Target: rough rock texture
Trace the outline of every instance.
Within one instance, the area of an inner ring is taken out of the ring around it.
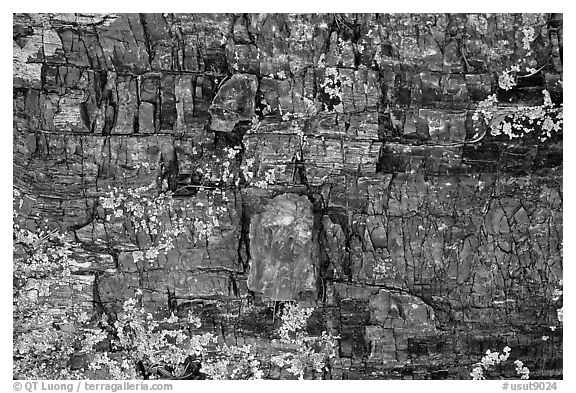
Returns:
[[[257,86],[257,80],[254,75],[238,74],[234,74],[230,80],[225,82],[218,91],[209,110],[211,117],[211,128],[215,131],[231,132],[239,121],[246,120],[251,121],[254,115],[255,103],[255,97]]]
[[[316,290],[318,255],[318,245],[316,236],[313,236],[313,218],[312,205],[306,197],[293,194],[282,194],[271,200],[264,213],[256,214],[251,218],[250,233],[250,247],[251,253],[250,266],[247,285],[249,289],[258,292],[275,301],[297,300],[301,292],[312,291]]]
[[[45,300],[57,307],[72,298],[108,313],[141,288],[146,309],[184,310],[193,303],[202,316],[204,327],[221,335],[224,341],[267,351],[277,322],[272,300],[298,297],[301,304],[319,308],[308,327],[340,335],[337,360],[326,378],[468,378],[471,367],[488,349],[499,350],[508,344],[530,369],[532,378],[562,377],[562,330],[553,293],[562,277],[562,134],[543,142],[532,136],[513,140],[488,134],[478,143],[465,144],[475,136],[474,110],[489,94],[497,94],[507,109],[542,103],[541,91],[547,88],[555,103],[562,103],[562,15],[553,14],[345,14],[288,15],[284,14],[15,14],[13,18],[13,130],[14,186],[24,195],[20,211],[31,231],[45,218],[53,228],[70,232],[80,246],[75,252],[82,285],[64,284]],[[100,200],[113,186],[123,191],[152,184],[149,198],[171,189],[179,214],[161,216],[163,228],[172,228],[180,217],[198,223],[179,236],[174,249],[150,263],[134,260],[134,252],[148,247],[153,239],[138,233],[124,216],[108,220]],[[520,59],[541,70],[508,92],[499,89],[497,76]],[[530,52],[524,49],[522,27],[535,28]],[[207,235],[195,239],[203,224],[211,227]],[[293,275],[288,289],[280,279]]]

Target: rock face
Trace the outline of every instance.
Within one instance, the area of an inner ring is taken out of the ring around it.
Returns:
[[[266,207],[265,213],[253,215],[250,226],[250,248],[251,252],[250,269],[247,283],[249,289],[258,292],[271,299],[277,301],[296,300],[301,292],[317,291],[318,248],[316,238],[313,233],[313,222],[312,205],[306,196],[300,196],[292,194],[282,194],[272,199]]]
[[[241,74],[234,74],[230,80],[226,81],[218,91],[210,107],[209,111],[212,117],[211,128],[216,131],[231,132],[239,121],[251,121],[254,115],[255,103],[255,96],[257,88],[257,81],[255,75]]]
[[[483,123],[473,114],[487,97],[494,95],[501,101],[493,116],[501,119],[525,106],[542,106],[544,88],[555,105],[563,103],[562,15],[552,14],[13,14],[13,185],[20,196],[15,208],[23,225],[33,231],[46,219],[52,229],[68,233],[78,244],[73,249],[76,262],[71,278],[42,299],[56,309],[75,299],[86,309],[111,314],[139,289],[144,307],[151,312],[168,308],[183,315],[192,306],[201,314],[203,327],[220,335],[221,341],[268,351],[278,321],[274,301],[293,300],[316,308],[314,326],[340,336],[335,362],[325,377],[337,379],[382,378],[469,378],[471,367],[488,350],[500,350],[507,344],[531,371],[531,378],[562,378],[563,330],[556,314],[563,300],[556,296],[563,274],[563,155],[561,130],[542,142],[533,132],[517,139],[489,133],[472,143]],[[126,194],[145,188],[134,204],[149,209],[129,215],[106,208],[101,198],[115,189]],[[506,91],[499,86],[500,75],[518,64],[537,71]],[[174,194],[172,210],[152,214],[152,205],[166,190]],[[158,250],[162,236],[177,228],[169,251]],[[147,232],[144,225],[157,225],[157,234]]]

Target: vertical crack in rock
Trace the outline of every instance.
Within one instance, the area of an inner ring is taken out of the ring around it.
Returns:
[[[253,216],[250,225],[250,248],[251,252],[250,269],[248,277],[248,288],[276,301],[295,300],[301,292],[316,291],[318,248],[313,231],[313,219],[312,205],[306,197],[293,194],[281,194],[270,201],[264,212]]]
[[[247,210],[246,206],[243,200],[242,205],[242,211],[239,224],[240,228],[240,233],[238,243],[238,259],[241,264],[243,269],[243,273],[247,272],[249,268],[249,262],[251,257],[250,248],[250,218],[246,210]],[[243,199],[243,195],[241,198]]]
[[[144,14],[139,13],[138,16],[139,22],[142,28],[142,33],[143,35],[146,52],[148,55],[148,61],[149,65],[153,63],[154,59],[152,48],[148,32],[146,18]]]

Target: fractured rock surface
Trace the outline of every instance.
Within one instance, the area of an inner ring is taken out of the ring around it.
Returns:
[[[218,131],[231,132],[238,121],[251,121],[254,115],[255,101],[254,103],[257,86],[257,81],[255,75],[241,74],[234,74],[232,78],[223,84],[216,95],[209,110],[212,117],[211,126],[213,130]]]
[[[470,367],[489,349],[498,351],[508,344],[532,371],[532,378],[561,378],[563,330],[556,313],[562,302],[553,296],[563,275],[563,144],[561,132],[542,143],[533,135],[515,139],[487,134],[478,143],[467,143],[477,134],[474,112],[480,102],[495,93],[508,111],[527,105],[541,105],[543,88],[557,105],[563,102],[562,17],[552,14],[53,14],[13,14],[13,184],[23,197],[17,207],[23,225],[33,231],[43,219],[78,242],[70,283],[54,288],[52,298],[42,298],[56,309],[74,297],[88,310],[97,306],[111,313],[138,289],[143,290],[142,305],[151,312],[171,307],[181,313],[192,304],[201,311],[203,328],[219,333],[221,341],[268,351],[278,322],[272,300],[295,300],[319,309],[314,326],[340,336],[335,362],[327,378],[344,379],[389,378],[469,378]],[[134,255],[155,241],[124,216],[107,219],[100,199],[115,187],[125,191],[151,185],[148,198],[170,189],[178,214],[161,216],[162,228],[171,228],[181,218],[190,222],[171,250],[145,262]],[[498,75],[521,60],[541,70],[507,92],[498,87]],[[535,31],[529,50],[524,47],[524,29]]]
[[[276,301],[296,300],[299,293],[316,290],[318,255],[317,243],[313,231],[313,222],[312,205],[306,196],[300,196],[293,194],[282,194],[272,199],[264,212],[253,216],[250,228],[250,248],[251,252],[250,271],[248,278],[248,289],[263,293],[267,297]]]

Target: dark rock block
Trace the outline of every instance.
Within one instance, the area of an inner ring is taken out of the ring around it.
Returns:
[[[396,293],[385,289],[381,289],[376,296],[371,299],[369,306],[371,313],[371,324],[381,326],[387,329],[398,327],[403,329],[402,334],[424,335],[436,333],[434,310],[420,299],[407,293]]]
[[[173,131],[177,119],[175,89],[175,78],[170,75],[163,75],[161,79],[160,88],[161,105],[160,112],[160,129],[162,130]]]
[[[88,369],[89,364],[89,360],[88,355],[81,353],[75,353],[70,356],[70,369],[73,370],[81,370]]]
[[[139,123],[139,133],[149,134],[154,133],[155,128],[154,115],[155,107],[154,109],[154,104],[147,102],[141,102],[139,106],[139,111],[138,115]]]
[[[425,105],[428,105],[441,100],[442,96],[441,83],[441,75],[437,73],[425,71],[413,76],[413,81],[412,100]]]

